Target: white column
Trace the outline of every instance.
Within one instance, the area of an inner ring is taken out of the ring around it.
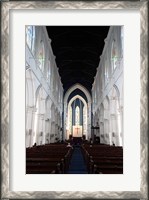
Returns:
[[[64,141],[67,137],[67,133],[66,129],[67,123],[67,103],[64,103],[64,123],[63,121],[64,125],[64,137],[63,135],[64,139],[63,137]]]
[[[91,138],[91,102],[88,102],[88,110],[87,108],[88,112],[88,128],[87,132],[88,138]]]

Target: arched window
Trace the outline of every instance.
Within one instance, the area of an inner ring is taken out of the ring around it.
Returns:
[[[112,41],[111,52],[111,57],[112,71],[114,71],[116,67],[117,58],[116,51],[116,49],[115,40]]]
[[[34,48],[35,38],[35,26],[26,26],[26,42],[31,51],[34,52]]]
[[[38,57],[39,61],[39,66],[43,73],[44,69],[45,55],[45,50],[43,41],[41,40],[40,44],[39,55],[39,59]]]
[[[105,81],[108,81],[108,70],[106,65],[105,68]]]
[[[121,26],[121,55],[123,58],[124,45],[124,26]]]
[[[104,70],[105,76],[105,82],[108,82],[109,80],[109,74],[107,62],[105,62],[105,72]]]
[[[48,62],[48,67],[46,75],[46,77],[49,83],[50,83],[51,73],[51,71],[50,60]]]
[[[79,125],[80,123],[80,110],[78,106],[77,105],[75,112],[75,125]]]

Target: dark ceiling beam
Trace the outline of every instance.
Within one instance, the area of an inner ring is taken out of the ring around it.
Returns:
[[[65,43],[68,41],[65,42],[61,44],[59,43],[58,45],[54,45],[54,44],[51,46],[58,48],[57,51],[57,52],[62,50],[69,49],[78,49],[76,50],[80,49],[84,49],[82,50],[86,49],[99,50],[100,46],[103,46],[102,42],[104,41],[102,41],[99,43],[97,43],[97,41],[94,43],[91,42],[89,45],[89,41],[87,45],[86,42],[83,46],[79,44],[72,45],[72,43],[68,44],[69,43]]]
[[[78,83],[82,85],[90,92],[91,88],[91,85],[86,82],[76,81],[78,82],[74,81],[70,81],[72,82],[68,81],[65,85],[64,83],[65,91],[75,84]]]
[[[84,34],[86,34],[86,33],[95,37],[100,38],[98,39],[103,38],[102,30],[101,32],[100,30],[100,34],[98,34],[94,32],[84,30]]]
[[[101,38],[100,37],[95,39],[95,37],[91,37],[89,34],[88,36],[83,33],[72,33],[71,31],[71,34],[61,34],[61,37],[57,37],[53,36],[53,40],[52,41],[53,43],[58,41],[58,40],[62,42],[66,40],[68,40],[68,43],[71,39],[72,41],[75,37],[75,40],[82,38],[84,40],[82,41],[90,39],[88,40],[90,41],[101,40]]]
[[[78,70],[78,73],[72,73],[74,72],[63,74],[63,76],[61,76],[62,80],[67,80],[68,81],[69,80],[68,76],[74,78],[74,76],[77,76],[74,74],[78,74],[78,77],[75,79],[79,79],[77,78],[82,79],[84,75],[87,75],[88,77],[86,80],[86,81],[91,83],[93,79],[93,74],[91,74],[87,72],[81,72],[83,71],[79,72]]]
[[[53,35],[53,40],[54,40],[59,37],[63,37],[61,36],[71,33],[71,30],[66,30],[68,31],[64,31],[60,33],[56,34]]]
[[[57,41],[53,40],[50,38],[51,39],[51,43],[53,47],[55,47],[62,48],[66,46],[68,47],[72,47],[72,43],[73,45],[73,47],[83,47],[82,44],[83,43],[85,47],[95,47],[93,46],[97,47],[103,44],[104,44],[104,42],[102,38],[100,38],[97,42],[97,39],[92,37],[93,38],[89,37],[91,38],[86,38],[85,35],[82,35],[82,37],[79,37],[78,40],[79,43],[76,43],[77,39],[76,40],[77,36],[74,36],[71,38],[66,37],[66,39],[60,40],[57,44]],[[85,41],[88,40],[88,42]]]
[[[84,61],[82,62],[89,66],[91,66],[95,67],[93,68],[98,67],[99,61],[98,61],[96,65],[94,61],[94,63],[92,62]]]
[[[75,76],[77,76],[73,74],[72,76],[72,72],[71,74],[68,74],[61,77],[61,79],[63,82],[74,79],[73,76]],[[94,79],[90,74],[88,78],[87,76],[84,80],[86,80],[86,82],[89,82],[91,84]],[[83,79],[83,75],[79,75],[76,79],[77,80],[82,80]],[[66,76],[70,75],[70,78],[69,78]]]
[[[51,43],[53,54],[57,57],[55,59],[61,79],[64,88],[64,92],[70,87],[76,83],[80,83],[81,84],[88,89],[91,94],[91,90],[100,60],[100,56],[102,53],[104,45],[104,41],[107,36],[108,31],[110,27],[103,26],[105,27],[99,26],[50,26],[46,28],[48,29],[49,38],[53,41]]]
[[[75,76],[77,76],[76,80],[77,79],[82,78],[84,76],[86,80],[87,81],[92,82],[92,81],[94,78],[96,74],[95,72],[93,73],[86,72],[82,71],[81,72],[79,71],[78,73],[73,71],[72,72],[64,73],[62,73],[61,78],[62,80],[66,80],[66,81],[70,79],[74,79]]]
[[[74,53],[77,52],[75,53],[81,52],[85,52],[83,53],[88,52],[94,54],[98,56],[99,56],[99,53],[96,49],[94,50],[87,48],[83,47],[85,48],[80,48],[76,47],[78,48],[74,47],[75,48],[71,47],[73,48],[65,48],[65,50],[57,50],[59,51],[55,54],[58,56],[62,54],[63,54],[67,53],[65,54],[70,53],[70,51]]]
[[[77,83],[76,81],[76,80],[71,80],[73,81],[69,81],[63,84],[65,86],[63,87],[68,87],[70,85],[71,86],[75,84],[78,83],[85,86],[86,88],[90,88],[91,90],[91,86],[90,83],[85,82],[83,81],[77,80]]]
[[[74,63],[78,63],[78,65],[82,65],[83,66],[87,65],[92,68],[93,67],[98,67],[99,61],[96,61],[96,65],[94,60],[94,62],[90,62],[83,60],[69,60],[64,62],[60,63],[62,62],[57,62],[57,66],[61,68],[64,67],[65,67],[66,70],[66,66],[68,66],[68,70]]]
[[[75,52],[70,54],[69,53],[67,54],[59,55],[57,56],[56,54],[56,61],[60,62],[58,61],[69,60],[74,60],[78,59],[85,60],[86,58],[90,58],[92,60],[99,61],[100,58],[98,54],[98,56],[94,54],[88,53],[90,52],[84,53]]]
[[[73,64],[73,61],[70,65],[70,63],[67,65],[58,65],[60,72],[60,73],[65,71],[66,73],[67,70],[71,71],[75,71],[73,70],[78,71],[76,70],[81,71],[87,70],[91,72],[94,71],[96,71],[97,67],[94,66],[96,65],[91,66],[93,65],[82,62],[74,62]]]
[[[91,73],[87,70],[83,70],[83,74],[86,74],[88,78],[89,77],[94,78],[94,74],[96,73]]]
[[[95,67],[94,63],[95,65],[95,62],[99,61],[96,59],[78,59],[74,60],[70,59],[62,59],[64,60],[60,61],[59,65],[60,63],[62,67],[64,63],[64,65],[68,63],[78,62],[78,61],[82,63],[82,62],[86,64],[89,63],[90,65],[94,65]]]

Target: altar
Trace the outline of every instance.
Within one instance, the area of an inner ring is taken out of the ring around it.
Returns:
[[[73,126],[73,137],[82,137],[82,126],[78,125],[74,125],[76,126]]]

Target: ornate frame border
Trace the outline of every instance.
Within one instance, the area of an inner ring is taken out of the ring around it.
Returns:
[[[22,198],[31,199],[37,199],[42,198],[51,199],[71,199],[78,198],[76,199],[90,198],[101,199],[105,198],[114,199],[118,198],[121,199],[129,199],[133,198],[138,199],[148,199],[148,183],[147,179],[148,171],[148,164],[147,160],[148,156],[148,114],[147,110],[148,102],[147,92],[148,86],[148,75],[147,71],[148,67],[148,17],[148,1],[131,1],[127,2],[121,1],[114,2],[108,1],[100,2],[102,1],[94,1],[90,2],[80,1],[46,1],[42,2],[34,1],[19,1],[11,2],[7,1],[5,2],[1,2],[2,17],[1,26],[1,40],[2,44],[1,51],[1,70],[2,74],[1,79],[2,88],[1,109],[1,161],[2,165],[1,172],[2,176],[1,195],[1,199],[24,199]],[[54,9],[136,9],[140,10],[141,21],[141,25],[140,29],[141,33],[140,37],[141,39],[141,47],[140,51],[141,65],[140,71],[141,73],[140,80],[141,78],[141,94],[140,99],[141,105],[140,128],[141,126],[140,135],[141,145],[140,149],[141,157],[141,164],[140,168],[141,172],[141,184],[140,191],[136,192],[131,191],[129,192],[119,192],[115,191],[111,192],[84,192],[86,191],[78,192],[58,192],[54,191],[50,192],[14,192],[9,190],[9,108],[10,110],[9,103],[9,11],[12,9],[39,9],[43,9],[47,8]]]

